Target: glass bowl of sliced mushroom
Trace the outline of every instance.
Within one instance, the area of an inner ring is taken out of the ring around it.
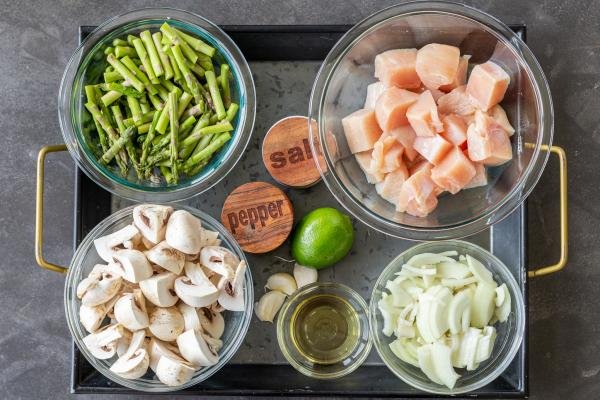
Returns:
[[[65,307],[69,328],[77,345],[88,361],[106,377],[124,386],[141,391],[156,392],[178,390],[198,384],[211,376],[230,360],[244,340],[252,316],[253,294],[252,277],[244,254],[236,241],[215,219],[196,209],[180,206],[143,204],[122,209],[104,220],[87,235],[77,249],[68,272],[65,290]]]

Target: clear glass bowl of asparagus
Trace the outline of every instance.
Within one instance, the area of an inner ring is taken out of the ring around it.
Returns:
[[[107,190],[124,197],[140,201],[174,201],[190,197],[212,187],[231,170],[244,152],[252,132],[255,110],[255,92],[250,70],[242,54],[230,38],[218,27],[201,17],[184,11],[163,8],[136,10],[109,20],[93,31],[77,50],[66,68],[59,95],[59,114],[63,135],[73,157],[86,174]]]

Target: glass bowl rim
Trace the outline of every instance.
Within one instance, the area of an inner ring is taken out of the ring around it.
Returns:
[[[458,395],[476,390],[492,382],[506,370],[517,354],[525,335],[526,313],[523,294],[518,283],[510,269],[496,256],[486,249],[476,244],[467,241],[454,239],[448,240],[419,243],[405,250],[388,263],[382,271],[375,282],[369,303],[369,324],[370,334],[376,350],[382,361],[391,372],[405,383],[417,389],[430,393],[441,395]],[[493,265],[495,269],[499,270],[508,277],[508,281],[504,281],[511,294],[511,299],[516,311],[515,316],[515,337],[510,339],[508,351],[499,357],[500,362],[490,373],[478,381],[469,385],[452,389],[439,385],[435,387],[433,382],[429,382],[430,386],[425,385],[419,380],[412,379],[404,375],[398,370],[391,367],[381,348],[383,344],[380,340],[382,333],[376,331],[374,322],[377,317],[378,309],[376,300],[377,287],[385,287],[384,277],[392,269],[401,267],[398,261],[409,254],[431,246],[447,246],[449,250],[457,245],[472,249],[485,255],[486,261]]]
[[[156,380],[149,382],[141,382],[137,379],[126,379],[114,374],[100,362],[106,360],[96,360],[83,343],[83,338],[78,335],[76,327],[81,325],[76,308],[71,305],[76,301],[75,292],[78,282],[74,281],[76,276],[83,267],[83,258],[93,247],[93,241],[99,233],[107,230],[131,214],[136,204],[119,210],[104,219],[98,224],[81,240],[72,258],[65,281],[64,292],[64,308],[68,327],[73,340],[80,352],[91,365],[106,378],[123,386],[136,390],[148,392],[169,392],[184,389],[199,384],[212,376],[228,363],[239,349],[244,341],[249,329],[253,314],[254,290],[251,269],[247,267],[245,276],[244,291],[245,308],[240,322],[234,331],[235,335],[232,341],[224,345],[217,364],[209,367],[203,367],[198,374],[185,384],[178,386],[167,386]],[[248,261],[243,251],[235,239],[216,219],[199,209],[179,204],[153,203],[172,206],[176,210],[184,210],[188,211],[201,220],[217,230],[227,243],[232,245],[231,250],[248,265]]]
[[[311,151],[315,154],[323,154],[323,162],[316,158],[317,167],[326,186],[339,203],[358,219],[370,227],[388,235],[408,240],[416,241],[457,239],[472,235],[505,218],[525,200],[539,180],[549,157],[549,151],[542,151],[543,146],[551,147],[554,128],[553,124],[554,114],[552,100],[548,83],[539,63],[527,45],[506,25],[495,17],[474,7],[449,1],[412,1],[405,3],[393,5],[376,12],[365,18],[355,25],[338,40],[323,62],[317,74],[311,93],[308,112],[309,118],[318,121],[316,132],[309,123]],[[335,171],[335,165],[328,152],[320,149],[327,146],[322,117],[325,97],[332,76],[345,55],[360,41],[372,31],[395,19],[414,14],[446,14],[478,24],[509,48],[521,67],[526,71],[535,92],[536,111],[540,120],[538,128],[537,140],[528,166],[510,192],[494,205],[486,209],[478,215],[461,222],[434,227],[423,227],[395,222],[377,214],[366,206],[343,184]]]
[[[67,62],[60,84],[58,95],[58,115],[62,135],[71,156],[84,173],[96,183],[113,194],[135,201],[179,201],[198,195],[211,188],[219,182],[237,165],[249,143],[254,127],[256,112],[256,91],[251,71],[245,58],[238,46],[221,28],[207,19],[195,13],[171,7],[149,7],[128,11],[112,17],[97,26],[79,45]],[[132,29],[131,25],[152,21],[167,21],[172,20],[201,32],[215,44],[219,51],[228,61],[240,92],[240,109],[238,113],[238,120],[232,138],[220,160],[205,176],[196,177],[177,185],[166,185],[154,187],[131,183],[109,171],[106,171],[90,159],[89,150],[81,147],[82,135],[80,127],[74,125],[73,114],[78,111],[72,109],[71,98],[76,86],[80,85],[84,75],[80,70],[89,53],[108,36],[121,29]]]

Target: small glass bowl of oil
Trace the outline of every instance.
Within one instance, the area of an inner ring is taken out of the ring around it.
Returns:
[[[280,349],[290,364],[301,373],[314,378],[327,379],[338,378],[348,374],[360,366],[369,354],[372,345],[369,334],[368,308],[366,303],[360,295],[345,285],[334,283],[315,283],[301,288],[288,299],[280,311],[277,322],[277,336]]]

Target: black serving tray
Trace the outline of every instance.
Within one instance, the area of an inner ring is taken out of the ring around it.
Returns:
[[[189,395],[201,395],[242,396],[246,395],[293,396],[392,397],[427,398],[438,397],[414,389],[397,378],[382,364],[376,354],[372,354],[367,362],[350,375],[336,380],[318,380],[305,377],[283,362],[264,363],[232,361],[209,379],[196,386],[174,393]],[[238,45],[248,61],[287,62],[322,61],[335,43],[350,27],[333,25],[317,26],[222,26]],[[509,266],[523,289],[526,311],[528,310],[526,268],[527,264],[526,227],[526,208],[524,204],[518,208],[507,218],[482,234],[468,239],[486,246]],[[89,231],[110,214],[114,205],[112,196],[89,179],[81,170],[77,169],[75,179],[75,233],[74,242],[75,248]],[[465,396],[477,398],[526,398],[528,393],[527,330],[521,348],[505,373],[490,384]],[[103,376],[90,365],[74,344],[71,383],[71,392],[76,393],[119,393],[134,394],[133,390],[118,385]],[[90,33],[94,27],[83,25],[80,29],[80,40]],[[514,30],[525,40],[525,26],[512,26]],[[264,168],[252,180],[269,178]],[[259,98],[259,102],[269,102],[269,98]],[[271,342],[269,346],[276,347],[276,342]],[[408,247],[409,242],[398,245]],[[320,196],[328,196],[322,190]]]

